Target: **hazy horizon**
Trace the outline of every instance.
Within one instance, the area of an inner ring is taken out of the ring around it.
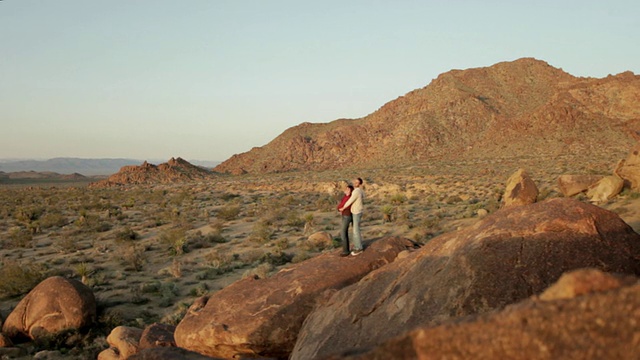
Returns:
[[[113,2],[6,0],[0,2],[0,32],[9,35],[0,38],[3,53],[0,89],[0,158],[47,159],[62,157],[90,159],[118,158],[167,160],[172,157],[218,161],[267,143],[288,128],[304,122],[327,122],[342,118],[360,118],[373,112],[385,103],[425,85],[440,74],[449,70],[482,67],[526,57],[538,58],[575,76],[601,77],[626,71],[640,73],[640,49],[635,44],[640,36],[639,3],[630,1],[577,1],[521,3],[502,1],[407,2],[326,1],[321,3],[199,0],[179,3],[166,1]]]

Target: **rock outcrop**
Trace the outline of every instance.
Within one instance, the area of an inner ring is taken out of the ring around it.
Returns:
[[[77,330],[93,325],[96,319],[96,302],[92,291],[79,281],[58,276],[54,276],[44,280],[28,293],[17,305],[4,322],[2,332],[13,340],[28,339],[32,340],[54,336],[66,330]]]
[[[128,360],[202,360],[222,360],[224,359],[205,356],[197,353],[180,348],[172,347],[161,347],[159,348],[154,348],[142,350],[136,354],[129,357]]]
[[[560,175],[557,180],[559,191],[566,197],[570,197],[586,191],[594,184],[604,177],[601,175]]]
[[[140,350],[159,347],[173,347],[177,346],[174,338],[175,326],[165,324],[155,323],[146,327],[141,335],[139,345]]]
[[[291,359],[319,358],[361,347],[369,348],[420,326],[428,326],[454,318],[483,313],[502,308],[541,292],[567,271],[580,268],[591,267],[610,272],[640,274],[640,236],[636,233],[614,213],[570,198],[558,198],[525,206],[509,207],[492,214],[470,227],[434,238],[418,251],[367,275],[358,284],[338,291],[328,302],[314,310],[307,318],[300,332]]]
[[[622,178],[628,183],[630,188],[635,190],[640,189],[640,144],[636,144],[635,146],[628,155],[626,159],[621,161],[617,166],[615,170],[615,174]]]
[[[172,158],[167,162],[156,166],[145,161],[141,166],[134,166],[136,165],[122,167],[118,173],[112,175],[107,179],[90,184],[90,186],[95,188],[139,184],[147,185],[181,183],[201,180],[212,179],[215,174],[211,171],[194,165],[179,157],[177,158]]]
[[[506,189],[502,199],[502,207],[525,205],[536,202],[538,194],[538,189],[535,183],[524,169],[520,169],[510,176],[506,183]]]
[[[616,154],[625,154],[635,143],[635,133],[640,127],[640,76],[627,72],[600,79],[575,77],[542,61],[526,58],[496,64],[489,67],[450,71],[440,75],[427,86],[410,92],[386,104],[368,116],[358,119],[341,119],[322,124],[303,123],[287,130],[267,144],[233,156],[215,168],[217,172],[240,173],[258,173],[297,170],[322,170],[355,167],[360,168],[416,164],[433,158],[462,159],[482,159],[486,158],[544,156],[551,158],[564,153],[579,153],[586,158],[600,153],[602,146]]]
[[[606,201],[614,197],[619,194],[622,190],[624,185],[624,181],[616,175],[612,175],[604,177],[590,187],[587,191],[587,197],[589,197],[590,201],[597,203],[601,203]]]
[[[354,283],[373,270],[394,261],[399,253],[415,247],[414,243],[408,239],[393,237],[374,241],[360,256],[341,258],[336,251],[324,254],[287,268],[266,279],[247,278],[230,285],[208,297],[194,303],[176,329],[174,336],[178,346],[208,356],[228,358],[235,357],[287,357],[292,350],[299,330],[305,318],[320,299],[326,297],[327,293]]]
[[[107,338],[107,342],[111,348],[104,351],[109,351],[116,349],[115,353],[118,354],[119,358],[123,360],[138,352],[139,348],[139,343],[143,330],[138,328],[125,326],[116,326],[111,332]]]
[[[573,285],[556,283],[552,289],[562,288],[563,296],[544,299],[535,297],[507,307],[502,311],[445,323],[434,327],[421,327],[367,351],[362,350],[356,355],[334,356],[332,359],[491,359],[636,359],[640,348],[640,310],[640,284],[637,278],[624,278],[587,270],[574,272],[565,276],[560,280]]]

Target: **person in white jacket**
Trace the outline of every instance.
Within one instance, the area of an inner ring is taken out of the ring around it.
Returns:
[[[341,211],[351,205],[351,211],[353,218],[353,250],[350,255],[354,256],[359,255],[363,250],[362,240],[360,228],[360,224],[364,207],[364,203],[363,203],[365,195],[362,186],[363,182],[361,178],[357,178],[353,180],[354,191],[353,190],[349,199],[339,210]]]

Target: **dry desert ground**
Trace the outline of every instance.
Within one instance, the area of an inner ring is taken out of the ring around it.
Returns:
[[[421,244],[440,234],[473,224],[484,215],[498,210],[507,177],[521,167],[526,169],[539,188],[539,200],[562,196],[555,184],[560,174],[610,174],[615,164],[615,156],[598,161],[568,156],[550,159],[530,158],[477,160],[442,163],[437,162],[405,168],[314,172],[296,172],[266,175],[220,176],[214,181],[183,184],[94,189],[78,184],[48,186],[44,184],[0,186],[0,238],[2,242],[0,278],[1,314],[5,318],[21,298],[38,282],[53,274],[79,279],[92,289],[98,301],[99,326],[86,335],[83,351],[94,354],[107,347],[105,337],[115,325],[143,327],[154,322],[177,324],[190,304],[201,295],[214,292],[245,276],[266,277],[291,263],[297,263],[323,252],[334,252],[338,257],[340,216],[335,209],[341,195],[339,182],[359,176],[365,179],[366,207],[363,225],[364,239],[370,241],[389,235],[401,235]],[[599,205],[617,213],[637,231],[640,227],[640,193],[626,190],[615,198]],[[309,235],[325,231],[331,238]],[[576,198],[589,201],[583,194]]]

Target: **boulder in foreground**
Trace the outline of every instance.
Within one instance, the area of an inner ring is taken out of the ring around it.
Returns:
[[[34,340],[54,336],[67,330],[76,330],[84,328],[93,324],[96,318],[96,302],[93,292],[86,286],[79,281],[58,276],[54,276],[44,280],[28,293],[17,305],[7,318],[2,328],[3,333],[13,339]]]
[[[460,321],[448,322],[439,326],[419,328],[374,348],[356,355],[336,356],[332,359],[483,359],[637,359],[640,349],[640,299],[640,284],[636,277],[621,277],[588,269],[580,270],[562,276],[560,281],[538,298],[534,297],[510,306],[499,312],[466,318]],[[548,291],[574,295],[572,296],[546,296]]]
[[[640,274],[640,236],[614,213],[570,198],[559,198],[524,206],[510,207],[496,212],[468,228],[434,238],[421,249],[366,276],[358,284],[338,291],[328,302],[317,308],[308,316],[301,330],[291,358],[296,359],[321,358],[357,348],[370,348],[420,326],[429,326],[454,318],[484,313],[507,306],[539,293],[555,282],[566,271],[587,267],[599,268],[603,271],[636,274]]]
[[[414,243],[406,238],[392,237],[375,241],[361,254],[355,257],[339,257],[337,251],[326,253],[282,270],[271,277],[264,279],[247,278],[230,285],[207,298],[203,298],[192,305],[182,321],[177,326],[174,336],[177,346],[209,356],[227,358],[236,357],[287,357],[293,348],[300,328],[304,320],[320,298],[329,290],[340,289],[356,282],[373,270],[394,261],[399,253],[415,247]]]

